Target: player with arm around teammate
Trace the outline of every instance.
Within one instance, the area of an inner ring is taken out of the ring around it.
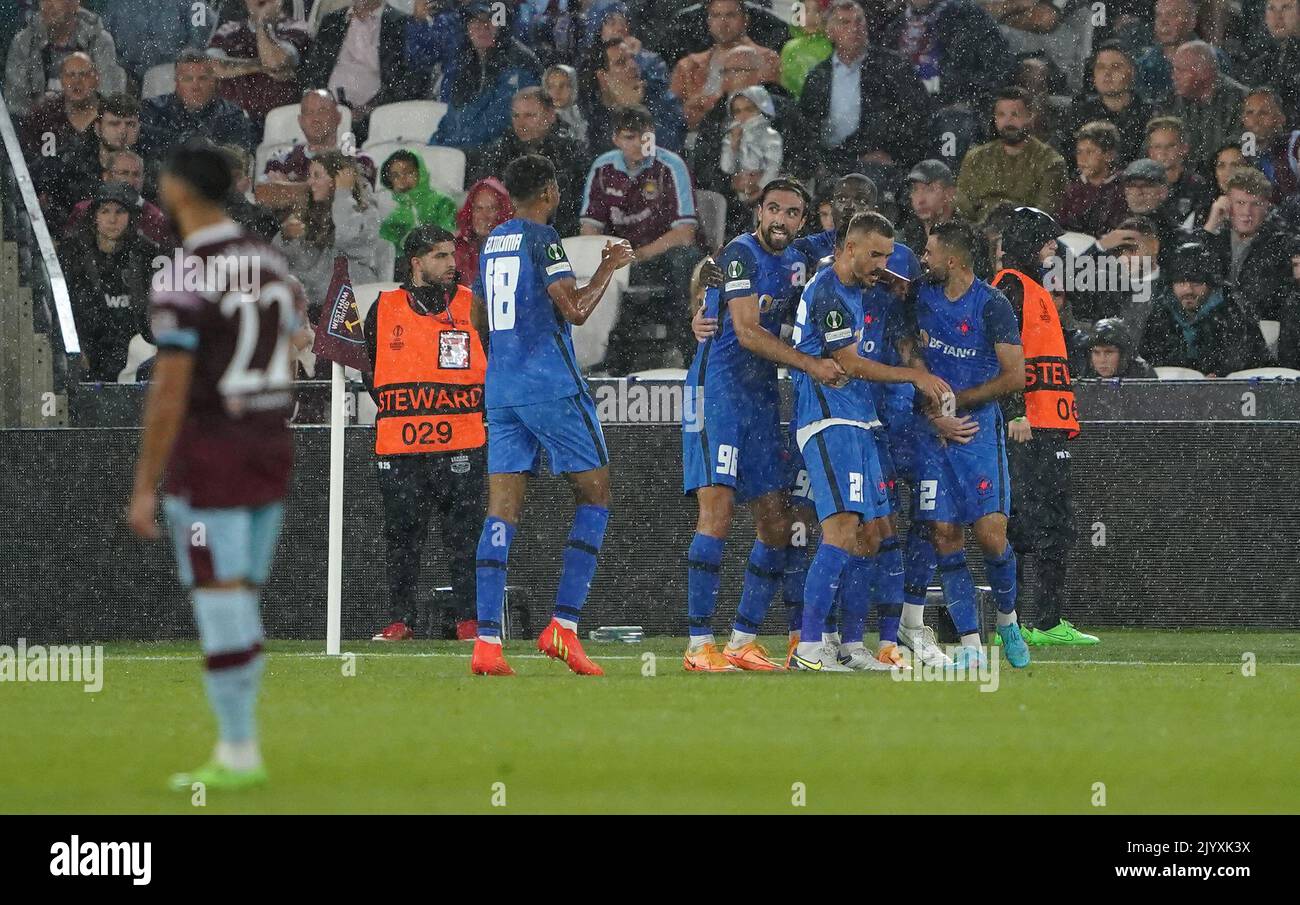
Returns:
[[[600,667],[586,656],[575,630],[593,578],[608,519],[610,499],[608,453],[592,399],[578,368],[571,337],[571,325],[584,323],[598,305],[614,273],[634,260],[630,245],[619,240],[608,243],[591,281],[579,288],[557,232],[548,224],[561,200],[552,162],[538,155],[526,155],[511,162],[501,175],[517,214],[494,229],[483,244],[474,290],[486,317],[489,341],[485,389],[488,433],[489,502],[476,556],[477,638],[471,660],[471,672],[482,675],[513,675],[502,653],[501,624],[509,550],[522,513],[528,477],[536,471],[544,447],[553,473],[563,474],[572,487],[577,508],[565,549],[554,614],[537,641],[538,650],[565,663],[579,675],[604,675]]]

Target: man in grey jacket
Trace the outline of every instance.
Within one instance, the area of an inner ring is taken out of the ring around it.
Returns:
[[[106,95],[126,91],[125,72],[117,62],[114,42],[97,14],[81,8],[80,0],[41,0],[39,12],[29,18],[28,25],[15,36],[9,48],[5,76],[5,97],[13,116],[24,116],[48,94],[58,94],[61,88],[59,73],[63,59],[72,52],[82,51],[90,56],[99,75],[99,90]]]

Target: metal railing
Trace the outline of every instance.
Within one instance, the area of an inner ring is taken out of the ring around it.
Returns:
[[[61,396],[75,390],[81,350],[69,292],[6,101],[0,91],[0,137],[3,141],[5,153],[0,159],[3,182],[3,224],[5,240],[14,242],[18,250],[18,275],[21,283],[32,292],[32,324],[34,333],[48,337],[53,355],[53,391]],[[7,298],[0,301],[7,309],[16,301]]]

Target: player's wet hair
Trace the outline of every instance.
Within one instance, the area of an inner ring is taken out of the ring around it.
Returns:
[[[839,246],[843,247],[844,242],[851,236],[860,235],[877,235],[890,239],[894,238],[896,232],[893,223],[883,215],[877,212],[858,212],[851,218],[842,235],[837,237]]]
[[[163,167],[164,172],[182,181],[203,199],[215,203],[223,203],[232,187],[233,179],[229,158],[217,146],[207,142],[193,142],[180,144],[169,155]]]
[[[764,204],[768,195],[774,191],[788,191],[799,195],[803,200],[805,215],[813,211],[813,201],[811,195],[805,186],[798,180],[788,176],[778,176],[763,186],[758,201],[760,207]]]
[[[537,198],[556,177],[555,165],[547,158],[533,153],[518,157],[505,167],[501,178],[511,199],[518,206],[519,202],[526,202]]]
[[[979,240],[971,226],[963,220],[950,220],[935,225],[931,230],[931,235],[936,237],[947,248],[957,254],[968,267],[974,260],[976,250]]]
[[[403,243],[403,256],[408,259],[425,255],[438,245],[445,243],[454,243],[455,239],[454,235],[445,229],[435,224],[425,224],[414,229],[408,234]]]

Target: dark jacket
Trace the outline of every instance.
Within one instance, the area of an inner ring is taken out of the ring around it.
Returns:
[[[1073,160],[1076,132],[1086,123],[1097,120],[1111,122],[1119,130],[1121,141],[1116,163],[1117,170],[1121,172],[1127,163],[1145,156],[1146,124],[1154,116],[1152,106],[1134,92],[1132,102],[1120,112],[1111,112],[1096,92],[1076,97],[1071,103],[1062,120],[1062,127],[1057,138],[1058,146],[1064,156]]]
[[[1269,87],[1278,92],[1284,110],[1293,118],[1300,107],[1300,38],[1290,38],[1280,44],[1273,42],[1270,35],[1271,48],[1255,58],[1245,68],[1241,81],[1252,88]]]
[[[1293,287],[1284,298],[1279,315],[1280,325],[1277,354],[1279,366],[1300,370],[1300,288]]]
[[[539,154],[551,160],[555,165],[561,201],[554,218],[554,226],[561,236],[576,235],[585,179],[591,162],[582,145],[568,133],[567,129],[561,129],[562,123],[557,120],[550,132],[536,145],[524,144],[511,129],[494,142],[483,149],[467,180],[470,185],[485,177],[500,177],[507,164],[518,157],[530,153]]]
[[[196,111],[189,111],[174,93],[144,100],[141,106],[141,155],[151,160],[163,159],[171,148],[199,135],[218,145],[235,145],[252,152],[257,144],[254,129],[246,113],[240,107],[217,95],[204,107]]]
[[[1188,315],[1173,295],[1162,296],[1160,305],[1151,312],[1140,348],[1140,355],[1154,366],[1177,366],[1195,369],[1208,376],[1223,377],[1234,371],[1268,365],[1268,354],[1257,319],[1248,314],[1235,300],[1232,293],[1216,288],[1197,312]]]
[[[898,166],[910,167],[928,154],[931,101],[924,87],[916,76],[910,63],[891,51],[869,46],[860,71],[861,113],[858,129],[846,139],[839,148],[826,148],[822,140],[823,128],[830,112],[834,57],[816,66],[809,72],[799,103],[800,111],[814,139],[819,164],[830,170],[841,170],[846,166],[853,167],[853,159],[873,151],[885,151]]]
[[[154,260],[160,253],[159,247],[142,236],[135,230],[134,217],[119,251],[107,256],[97,248],[92,218],[86,226],[62,244],[60,254],[77,328],[88,366],[87,380],[115,382],[126,363],[130,340],[137,332],[152,343],[148,312],[150,288]]]
[[[381,10],[379,61],[381,86],[379,92],[371,102],[371,106],[418,98],[419,80],[408,68],[406,56],[406,22],[410,17],[384,3]],[[346,36],[349,25],[349,8],[344,8],[325,17],[314,38],[301,79],[305,88],[326,89]]]
[[[1005,37],[990,14],[970,0],[953,0],[938,13],[935,27],[939,46],[943,48],[940,66],[939,89],[933,100],[938,107],[964,102],[975,112],[983,114],[991,108],[992,93],[1011,80],[1015,59]],[[905,10],[893,18],[883,32],[880,43],[891,51],[897,52],[907,16]]]
[[[505,133],[510,124],[512,98],[520,89],[540,84],[542,70],[539,62],[532,52],[502,29],[498,35],[497,44],[482,59],[469,41],[459,49],[453,72],[444,75],[441,98],[450,106],[429,143],[453,147],[472,148],[487,145]]]
[[[1235,284],[1229,282],[1232,259],[1230,225],[1224,224],[1216,235],[1199,229],[1192,232],[1193,240],[1202,242],[1216,254],[1219,260],[1224,281],[1233,287],[1235,296],[1241,301],[1243,307],[1257,319],[1277,319],[1284,296],[1294,287],[1290,259],[1290,236],[1287,225],[1280,213],[1276,211],[1265,220],[1244,255]]]

